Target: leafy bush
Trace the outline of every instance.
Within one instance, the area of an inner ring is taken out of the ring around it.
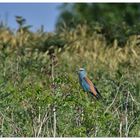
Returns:
[[[117,137],[140,136],[139,132],[140,120],[139,80],[140,70],[139,60],[140,48],[136,46],[137,40],[137,36],[131,36],[127,41],[125,47],[119,48],[116,40],[108,46],[108,45],[103,35],[95,32],[89,34],[90,27],[83,25],[78,25],[75,30],[71,31],[66,28],[62,32],[57,35],[50,35],[49,33],[39,32],[34,33],[30,32],[20,35],[21,42],[17,39],[19,34],[17,32],[14,37],[13,34],[9,33],[4,36],[3,32],[7,31],[7,28],[0,33],[0,38],[6,41],[10,39],[10,41],[0,53],[0,67],[1,71],[0,76],[0,133],[1,137],[62,137]],[[77,67],[85,67],[88,73],[88,77],[93,81],[103,96],[103,100],[97,101],[88,94],[83,92],[78,82],[78,77],[76,71]],[[51,54],[48,54],[48,50],[43,51],[39,49],[42,46],[57,46]],[[59,46],[64,46],[63,51],[58,50]]]

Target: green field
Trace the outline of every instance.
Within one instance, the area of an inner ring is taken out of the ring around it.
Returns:
[[[5,137],[85,137],[136,137],[140,136],[140,57],[140,47],[136,45],[139,40],[138,40],[136,35],[130,36],[125,46],[119,47],[116,39],[112,44],[107,44],[106,39],[102,35],[95,32],[89,33],[89,27],[85,25],[78,25],[75,30],[67,30],[66,28],[58,34],[50,33],[46,33],[41,31],[33,32],[21,29],[15,33],[9,29],[2,27],[0,29],[0,95],[0,136]],[[76,70],[81,67],[84,67],[88,73],[88,77],[93,81],[103,97],[103,99],[98,101],[83,91],[80,86]]]

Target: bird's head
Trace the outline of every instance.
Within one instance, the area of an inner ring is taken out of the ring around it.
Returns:
[[[86,72],[84,68],[80,68],[78,73],[81,78],[87,77],[86,76]]]

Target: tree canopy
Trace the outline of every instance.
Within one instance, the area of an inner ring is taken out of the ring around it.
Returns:
[[[140,30],[139,26],[140,18],[140,4],[128,3],[80,3],[76,3],[74,4],[64,4],[60,7],[61,13],[58,19],[56,26],[58,31],[65,25],[66,26],[70,29],[74,28],[78,25],[76,24],[81,24],[86,23],[93,28],[94,30],[96,25],[98,24],[101,30],[99,31],[98,29],[98,32],[100,32],[105,35],[106,39],[110,42],[114,41],[115,38],[119,41],[120,45],[124,45],[124,44],[126,40],[125,38],[133,34],[138,34]]]

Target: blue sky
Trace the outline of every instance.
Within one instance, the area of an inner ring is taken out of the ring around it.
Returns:
[[[63,3],[0,3],[0,21],[2,20],[7,22],[8,26],[12,28],[13,29],[17,29],[18,26],[15,20],[15,16],[23,16],[26,20],[28,25],[33,25],[32,30],[35,31],[40,28],[41,25],[45,25],[44,26],[45,31],[49,32],[54,31],[55,27],[55,25],[57,18],[59,14],[59,10],[58,7]]]

